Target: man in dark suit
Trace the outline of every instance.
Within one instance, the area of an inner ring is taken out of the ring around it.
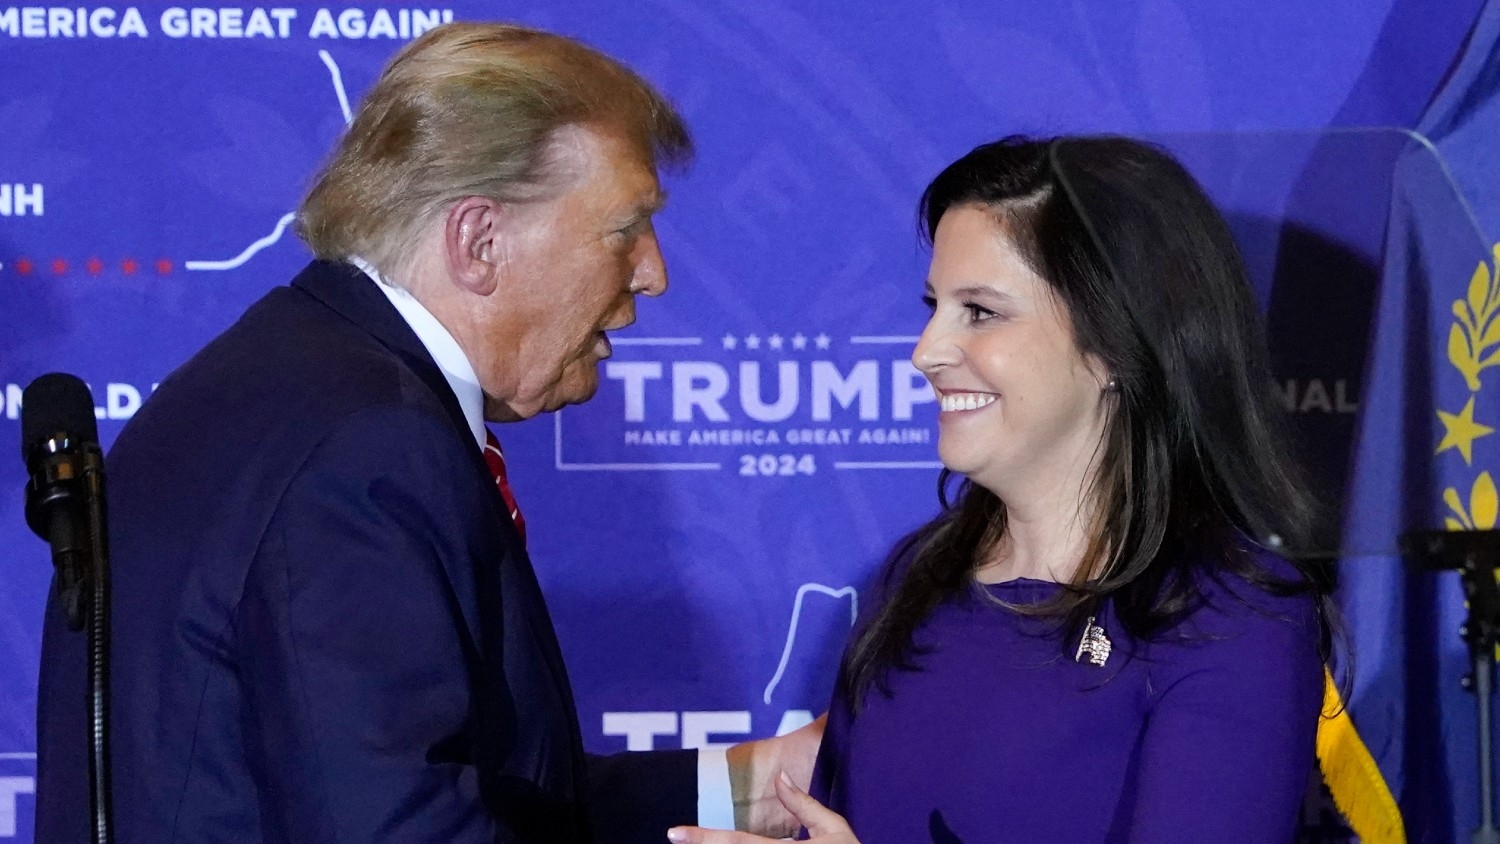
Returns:
[[[113,583],[113,771],[117,842],[519,842],[662,841],[667,827],[698,820],[702,781],[724,779],[741,826],[780,833],[792,822],[776,805],[771,779],[783,766],[807,777],[817,733],[738,746],[718,760],[686,752],[587,758],[558,644],[511,509],[482,455],[489,421],[522,419],[591,397],[610,332],[633,322],[635,295],[660,295],[668,284],[650,217],[662,204],[656,165],[690,154],[687,130],[670,106],[628,69],[573,41],[523,28],[468,23],[439,28],[406,48],[383,73],[300,210],[299,230],[319,258],[287,286],[275,290],[164,382],[120,436],[109,457]],[[88,840],[82,644],[52,608],[47,619],[40,695],[37,841],[70,843]]]

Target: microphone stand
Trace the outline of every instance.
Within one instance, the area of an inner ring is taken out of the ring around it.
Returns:
[[[113,837],[113,819],[109,745],[109,661],[110,583],[104,496],[103,462],[101,453],[96,448],[85,451],[83,478],[89,535],[88,609],[87,616],[87,658],[90,737],[89,773],[90,781],[90,802],[94,844],[111,844]]]
[[[1460,573],[1468,608],[1466,618],[1459,632],[1469,646],[1472,673],[1463,679],[1463,687],[1475,694],[1477,703],[1480,822],[1471,839],[1472,844],[1500,844],[1500,828],[1496,827],[1492,696],[1494,691],[1496,646],[1500,641],[1500,589],[1497,585],[1496,571],[1500,566],[1500,530],[1476,530],[1472,531],[1428,531],[1408,533],[1401,537],[1403,554],[1428,569],[1457,569]]]

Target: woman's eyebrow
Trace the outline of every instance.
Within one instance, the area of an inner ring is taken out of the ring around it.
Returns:
[[[977,284],[964,286],[952,291],[953,295],[965,298],[987,298],[1003,302],[1013,302],[1016,298],[1010,294],[987,285]]]

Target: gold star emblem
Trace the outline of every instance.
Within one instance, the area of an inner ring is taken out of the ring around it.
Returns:
[[[1439,454],[1448,449],[1455,448],[1459,450],[1466,464],[1472,465],[1472,450],[1474,441],[1483,436],[1493,433],[1496,429],[1476,422],[1473,417],[1475,400],[1472,395],[1461,413],[1456,415],[1437,410],[1437,414],[1445,427],[1446,433],[1434,454]]]

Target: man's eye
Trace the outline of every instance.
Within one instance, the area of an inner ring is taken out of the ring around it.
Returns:
[[[626,238],[633,238],[641,236],[651,224],[650,218],[642,218],[633,221],[619,230],[615,233]]]
[[[926,295],[921,297],[922,304],[930,311],[935,311],[936,307],[936,302],[935,297]]]

